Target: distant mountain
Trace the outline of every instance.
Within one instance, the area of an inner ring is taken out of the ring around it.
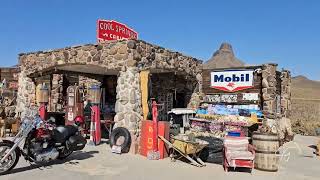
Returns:
[[[219,49],[213,55],[204,65],[203,68],[206,69],[219,68],[234,67],[238,67],[245,66],[245,63],[235,57],[233,50],[231,45],[227,43],[222,43]]]
[[[315,81],[311,80],[304,76],[300,75],[299,76],[293,77],[292,80],[292,98],[298,98],[315,99],[320,99],[320,81]]]

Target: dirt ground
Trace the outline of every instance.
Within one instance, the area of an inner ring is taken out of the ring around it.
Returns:
[[[220,179],[247,180],[250,178],[265,180],[302,180],[300,179],[316,180],[320,179],[320,159],[313,154],[314,149],[307,147],[314,144],[320,139],[317,137],[311,137],[297,135],[293,142],[287,143],[283,149],[285,152],[280,164],[279,172],[266,172],[253,170],[252,174],[245,172],[224,172],[222,166],[217,164],[207,164],[207,167],[198,168],[180,161],[172,162],[168,159],[156,161],[151,161],[139,155],[125,154],[122,155],[112,154],[107,144],[102,144],[96,147],[88,146],[83,151],[74,153],[65,163],[58,161],[45,167],[30,166],[24,159],[20,159],[18,165],[10,174],[0,176],[0,180],[17,180],[21,179],[26,180],[44,179],[49,180],[63,179],[92,180],[108,179],[117,180],[156,180],[173,179],[194,180],[198,179],[205,180]]]

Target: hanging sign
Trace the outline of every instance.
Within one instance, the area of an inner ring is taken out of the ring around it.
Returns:
[[[253,87],[253,71],[251,70],[234,70],[232,71],[227,71],[211,72],[211,87],[217,89],[224,91],[233,92],[251,88]]]
[[[119,39],[137,39],[139,34],[124,24],[117,22],[113,20],[103,20],[99,19],[97,22],[97,37],[98,41],[121,40]]]

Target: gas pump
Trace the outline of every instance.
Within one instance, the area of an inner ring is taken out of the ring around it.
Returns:
[[[47,118],[47,107],[49,100],[49,91],[48,87],[44,84],[43,84],[40,89],[39,92],[38,101],[40,105],[39,109],[39,113],[40,117],[42,120],[46,120]]]
[[[74,124],[74,118],[78,116],[83,116],[83,104],[81,96],[79,87],[77,86],[69,86],[67,89],[67,98],[66,115],[66,119],[65,123],[66,125],[70,125]]]
[[[89,144],[93,144],[96,145],[100,144],[101,138],[101,133],[100,114],[100,106],[99,108],[101,96],[101,91],[100,86],[96,85],[93,85],[89,90],[89,94],[92,105],[91,110],[91,114],[90,133],[90,140]]]

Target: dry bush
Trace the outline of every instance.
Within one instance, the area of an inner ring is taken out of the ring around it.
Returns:
[[[315,101],[310,100],[294,99],[292,99],[292,110],[290,114],[291,124],[292,122],[292,128],[295,133],[305,135],[316,135],[315,130],[316,128],[320,128],[320,101],[314,100]]]

